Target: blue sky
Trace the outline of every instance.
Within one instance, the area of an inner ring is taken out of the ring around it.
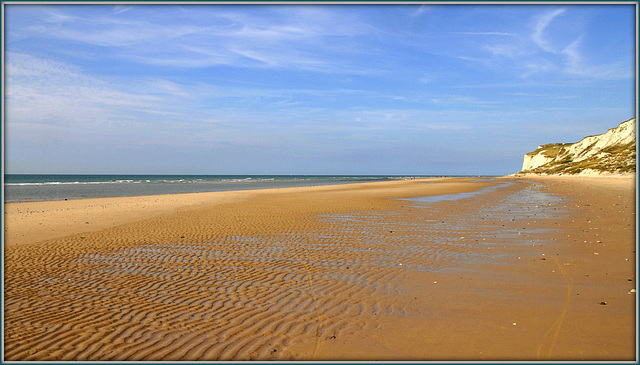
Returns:
[[[576,142],[585,136],[602,133],[635,115],[635,4],[504,5],[421,4],[403,5],[167,5],[61,5],[5,4],[5,173],[346,174],[468,174],[501,175],[519,171],[524,154],[547,142]]]

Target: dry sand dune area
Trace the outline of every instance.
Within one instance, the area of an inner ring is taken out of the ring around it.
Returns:
[[[636,273],[635,178],[506,177],[502,178],[440,178],[282,189],[5,204],[4,283],[4,361],[13,360],[549,360],[636,360]]]

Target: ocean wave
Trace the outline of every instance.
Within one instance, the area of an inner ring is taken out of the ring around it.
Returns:
[[[68,181],[63,180],[53,181],[39,181],[9,182],[5,181],[4,186],[26,187],[63,186],[102,185],[133,184],[171,185],[174,184],[187,185],[191,184],[196,185],[204,185],[247,184],[256,185],[261,183],[270,185],[280,183],[287,184],[305,183],[303,184],[316,183],[322,184],[336,182],[340,183],[349,182],[359,182],[407,179],[407,177],[389,176],[263,176],[219,176],[210,178],[204,177],[187,177],[183,178],[177,177],[147,178],[148,177],[132,178],[117,178],[110,180],[104,180],[84,181],[80,180]]]
[[[108,184],[131,183],[143,183],[142,180],[116,180],[114,181],[71,181],[63,182],[59,181],[43,182],[8,183],[3,184],[6,186],[36,186],[59,185],[87,185]],[[143,182],[149,182],[148,180]]]
[[[88,185],[111,184],[207,184],[205,183],[213,184],[228,183],[265,182],[276,181],[276,178],[254,178],[249,177],[245,178],[225,179],[205,179],[201,178],[193,179],[162,179],[158,180],[142,179],[135,180],[131,179],[122,179],[106,181],[57,181],[35,182],[20,182],[10,183],[5,182],[5,186],[44,186],[67,185]],[[281,181],[296,181],[291,179]],[[309,180],[307,179],[299,179],[302,180]]]

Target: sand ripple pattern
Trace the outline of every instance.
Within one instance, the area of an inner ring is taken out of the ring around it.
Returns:
[[[550,202],[551,197],[530,189],[514,189],[502,199],[461,215],[447,214],[447,203],[427,204],[404,202],[391,209],[320,215],[315,218],[320,226],[306,225],[268,234],[215,236],[206,242],[145,242],[116,249],[96,250],[73,255],[54,250],[59,246],[77,244],[102,237],[89,235],[32,247],[20,247],[6,253],[5,360],[245,360],[288,359],[313,360],[313,354],[293,354],[288,346],[301,341],[320,343],[376,327],[376,316],[403,316],[411,314],[411,306],[394,301],[394,293],[401,288],[402,279],[407,270],[427,272],[461,265],[472,260],[482,260],[491,245],[518,244],[524,242],[522,235],[489,227],[497,221],[509,219],[525,220],[534,218],[531,206]],[[25,272],[27,266],[39,268]]]

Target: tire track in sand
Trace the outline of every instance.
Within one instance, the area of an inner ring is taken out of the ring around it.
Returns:
[[[573,285],[573,280],[566,272],[556,257],[551,256],[559,270],[565,282],[567,290],[564,301],[563,308],[557,319],[545,334],[537,350],[537,358],[541,359],[541,353],[546,352],[547,359],[551,358],[564,318],[569,307]],[[548,347],[545,351],[544,347]],[[549,341],[548,345],[545,343]],[[549,336],[553,333],[552,337]]]

